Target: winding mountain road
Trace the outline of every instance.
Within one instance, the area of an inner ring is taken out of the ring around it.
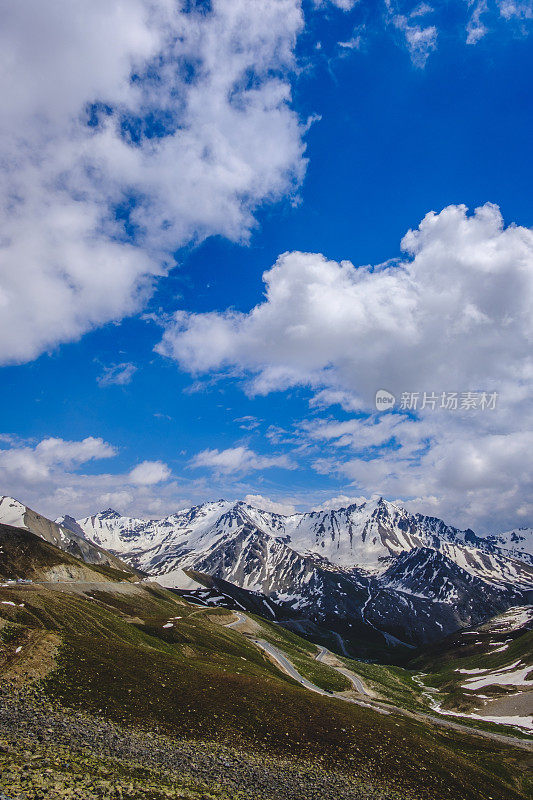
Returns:
[[[327,692],[306,679],[300,674],[296,668],[280,650],[265,640],[255,639],[251,639],[254,643],[272,657],[288,675],[297,681],[303,686],[309,690],[325,696],[336,696],[331,692]]]
[[[237,615],[237,619],[230,623],[225,623],[225,627],[231,628],[235,628],[242,624],[247,622],[247,619],[245,615],[240,612],[234,611],[233,613]]]
[[[271,657],[285,673],[309,690],[324,695],[330,695],[332,694],[323,690],[303,677],[282,651],[265,640],[248,636],[247,638]],[[230,628],[236,628],[248,622],[247,616],[237,611],[232,611],[238,618],[230,623],[225,623],[225,627]]]
[[[283,672],[289,675],[307,689],[330,698],[367,707],[379,713],[396,713],[416,719],[422,722],[435,724],[441,727],[452,729],[465,734],[486,738],[533,752],[533,742],[523,739],[490,732],[421,712],[408,710],[388,703],[376,702],[369,693],[360,679],[350,670],[340,667],[332,667],[347,677],[355,687],[357,692],[368,696],[368,701],[363,702],[339,693],[326,692],[303,677],[283,652],[266,641],[248,636],[246,637],[259,647],[278,663]],[[237,619],[230,623],[225,623],[225,627],[237,628],[241,625],[248,622],[248,617],[240,612],[232,612],[237,615]],[[329,651],[321,646],[315,660],[321,661]]]
[[[247,638],[269,655],[283,670],[287,674],[309,690],[325,696],[333,697],[350,702],[356,702],[355,699],[330,691],[326,691],[304,678],[281,650],[265,640],[248,636]],[[328,665],[348,678],[357,693],[371,697],[361,680],[356,674],[346,668]],[[237,628],[248,621],[246,615],[240,612],[232,611],[238,618],[230,623],[225,623],[226,628]],[[325,655],[333,655],[324,647],[320,647],[319,652],[315,657],[317,661],[322,661]]]
[[[348,679],[352,684],[354,688],[358,693],[371,697],[371,693],[367,690],[362,681],[356,674],[347,668],[336,666],[330,663],[329,666],[348,678]],[[324,657],[329,654],[332,655],[328,649],[322,646],[319,651],[319,652],[315,657],[316,660],[322,662]]]

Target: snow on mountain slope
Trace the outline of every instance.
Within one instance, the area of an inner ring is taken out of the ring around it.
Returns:
[[[412,669],[424,670],[417,675],[420,686],[433,687],[426,696],[434,709],[453,715],[517,725],[533,732],[533,721],[531,714],[533,707],[533,650],[532,646],[533,626],[533,605],[512,607],[503,613],[470,629],[458,632],[431,645],[418,654],[408,666]]]
[[[181,511],[160,520],[146,520],[122,516],[112,509],[76,521],[88,539],[102,547],[120,553],[132,555],[154,550],[158,553],[163,546],[176,547],[187,544],[189,548],[201,547],[211,543],[206,535],[216,524],[220,517],[234,505],[230,502],[221,500]]]
[[[487,537],[487,541],[496,547],[504,549],[511,557],[522,560],[533,565],[533,528],[524,527],[515,529],[493,536]]]
[[[484,602],[493,603],[495,594],[502,596],[502,608],[520,600],[520,591],[507,587],[505,596],[494,585],[470,573],[441,552],[427,548],[419,548],[401,554],[380,577],[380,583],[396,590],[417,596],[432,599],[439,602],[458,605],[473,601],[478,608]]]
[[[353,642],[368,635],[389,645],[403,642],[413,645],[432,640],[464,626],[474,624],[527,599],[521,588],[533,586],[533,567],[507,556],[506,551],[468,531],[460,531],[432,517],[414,515],[382,499],[355,504],[341,509],[285,516],[261,510],[245,503],[220,500],[177,512],[161,520],[146,520],[121,516],[112,509],[76,521],[67,515],[54,524],[8,497],[0,505],[0,517],[30,529],[67,550],[78,549],[84,558],[116,557],[160,580],[167,587],[195,591],[199,585],[183,571],[195,570],[272,600],[292,614],[297,614]]]
[[[411,514],[383,499],[354,504],[346,508],[286,516],[268,512],[242,502],[215,501],[178,512],[164,519],[150,521],[121,517],[113,509],[76,521],[86,537],[118,554],[130,564],[154,576],[166,586],[184,589],[187,577],[182,570],[193,570],[259,594],[279,605],[353,641],[369,635],[388,643],[417,645],[478,622],[524,600],[521,588],[533,587],[533,568],[509,557],[494,544],[476,536],[472,531],[461,531],[431,517]]]
[[[145,520],[123,517],[111,509],[77,521],[87,538],[101,546],[123,556],[136,566],[153,574],[166,573],[180,565],[194,566],[221,544],[235,536],[242,525],[250,524],[259,532],[257,542],[266,535],[273,543],[263,548],[265,554],[277,563],[275,542],[282,543],[299,555],[343,569],[362,569],[375,574],[384,571],[392,560],[402,553],[418,548],[430,548],[441,552],[465,570],[487,581],[525,587],[533,587],[533,569],[531,565],[511,557],[509,552],[498,547],[492,540],[479,537],[469,530],[463,531],[452,527],[435,518],[408,512],[380,498],[340,509],[284,516],[261,510],[241,502],[235,503],[222,500],[180,511],[162,520]],[[226,555],[224,579],[231,580],[241,574],[243,560],[230,566]],[[245,583],[264,582],[265,578],[248,565],[240,579]]]
[[[7,525],[11,525],[17,527],[26,528],[24,517],[27,509],[23,504],[13,498],[6,496],[2,496],[0,499],[0,522]]]
[[[185,573],[184,570],[179,567],[175,569],[158,576],[158,583],[163,586],[170,588],[190,591],[200,589],[204,589],[204,586]]]
[[[83,531],[75,532],[46,518],[24,505],[14,498],[3,496],[0,499],[0,523],[28,530],[64,551],[90,564],[111,566],[119,570],[125,570],[130,569],[116,557],[84,538]]]

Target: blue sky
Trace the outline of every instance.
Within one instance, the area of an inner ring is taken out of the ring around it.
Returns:
[[[270,0],[256,7],[226,0],[185,9],[178,4],[134,2],[126,14],[119,3],[62,3],[48,16],[29,0],[24,13],[10,12],[5,33],[13,68],[1,81],[8,111],[2,134],[5,195],[1,224],[0,300],[3,304],[1,488],[47,514],[85,515],[110,505],[125,513],[155,517],[206,499],[232,496],[286,511],[339,504],[378,493],[416,510],[485,532],[531,524],[531,301],[533,297],[532,100],[533,49],[529,38],[533,9],[529,2],[351,3],[300,4],[294,0]],[[497,392],[496,410],[401,410],[401,392]],[[393,411],[377,413],[372,397],[382,387],[398,398]],[[107,108],[91,127],[86,109]],[[262,275],[274,265],[267,295]]]

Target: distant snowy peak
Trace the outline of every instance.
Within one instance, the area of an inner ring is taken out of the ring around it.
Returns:
[[[381,575],[381,583],[393,589],[440,602],[449,603],[456,603],[474,591],[483,592],[488,584],[479,577],[464,569],[442,552],[426,548],[418,548],[401,554],[387,570]],[[520,592],[516,591],[516,599],[520,600]]]
[[[255,594],[314,625],[322,625],[355,643],[368,636],[378,646],[416,645],[482,621],[512,606],[527,602],[533,583],[533,567],[508,555],[509,551],[468,531],[456,529],[435,518],[413,514],[380,498],[338,509],[283,516],[240,502],[219,500],[179,511],[163,519],[151,520],[122,516],[112,508],[76,521],[67,515],[54,523],[9,497],[0,499],[0,519],[29,530],[91,563],[105,563],[122,568],[120,559],[171,588],[194,592],[201,589],[195,576],[201,573]],[[503,543],[521,544],[510,532]]]
[[[87,538],[80,525],[71,517],[65,516],[58,522],[54,522],[31,509],[12,497],[2,496],[0,500],[0,523],[28,530],[57,547],[90,564],[105,564],[121,570],[128,569],[117,557],[101,549],[98,545]]]
[[[4,524],[27,529],[25,522],[25,516],[27,509],[24,505],[14,498],[7,496],[0,496],[0,521]]]
[[[76,520],[76,519],[67,514],[54,520],[54,522],[58,525],[76,534],[85,538],[85,534],[83,530]]]
[[[110,519],[108,520],[117,519],[121,517],[121,515],[117,511],[111,508],[108,508],[108,509],[100,513],[100,517],[103,519]]]
[[[494,546],[508,551],[513,557],[525,560],[533,565],[533,528],[527,527],[515,529],[496,535],[486,537],[487,542]]]
[[[522,551],[503,549],[502,544],[521,544],[522,531],[505,533],[501,543],[493,538],[478,537],[473,531],[457,529],[434,517],[411,513],[379,497],[334,510],[284,515],[269,512],[243,502],[219,500],[185,509],[158,521],[119,516],[112,508],[75,522],[87,539],[125,558],[135,566],[154,575],[162,575],[180,567],[213,566],[216,561],[215,553],[223,553],[224,575],[218,565],[219,577],[230,580],[240,576],[241,585],[249,588],[269,583],[273,564],[264,564],[264,574],[257,570],[253,553],[261,551],[263,557],[279,565],[282,551],[291,562],[292,554],[342,570],[360,569],[376,575],[384,572],[390,564],[402,554],[426,548],[439,552],[471,574],[491,582],[526,587],[533,585],[533,568]],[[64,525],[73,528],[65,517]]]
[[[221,516],[233,506],[231,502],[221,500],[186,509],[159,520],[146,520],[138,518],[121,516],[116,512],[104,511],[91,516],[77,520],[86,537],[100,546],[124,554],[130,554],[161,547],[166,543],[175,544],[201,534],[215,525]]]

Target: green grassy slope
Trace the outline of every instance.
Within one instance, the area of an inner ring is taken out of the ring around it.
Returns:
[[[284,652],[299,671],[301,675],[321,688],[336,692],[346,691],[351,688],[350,682],[341,674],[332,668],[314,659],[319,649],[315,645],[282,627],[255,615],[249,615],[260,627],[260,636]]]
[[[7,624],[10,638],[30,630],[58,632],[62,642],[54,669],[41,683],[47,697],[64,706],[95,714],[132,726],[190,739],[222,742],[272,754],[315,759],[398,789],[406,798],[507,799],[526,798],[524,753],[492,742],[432,728],[401,716],[379,714],[372,710],[308,692],[278,671],[256,647],[237,631],[225,628],[211,619],[212,612],[199,611],[162,588],[131,586],[120,593],[101,587],[89,597],[47,589],[12,590],[0,589],[0,618]],[[300,665],[309,657],[311,644],[261,621],[265,634]],[[4,645],[3,665],[12,668],[16,659],[24,659],[24,647],[15,657],[11,640]],[[321,670],[311,678],[318,681],[324,677]]]

